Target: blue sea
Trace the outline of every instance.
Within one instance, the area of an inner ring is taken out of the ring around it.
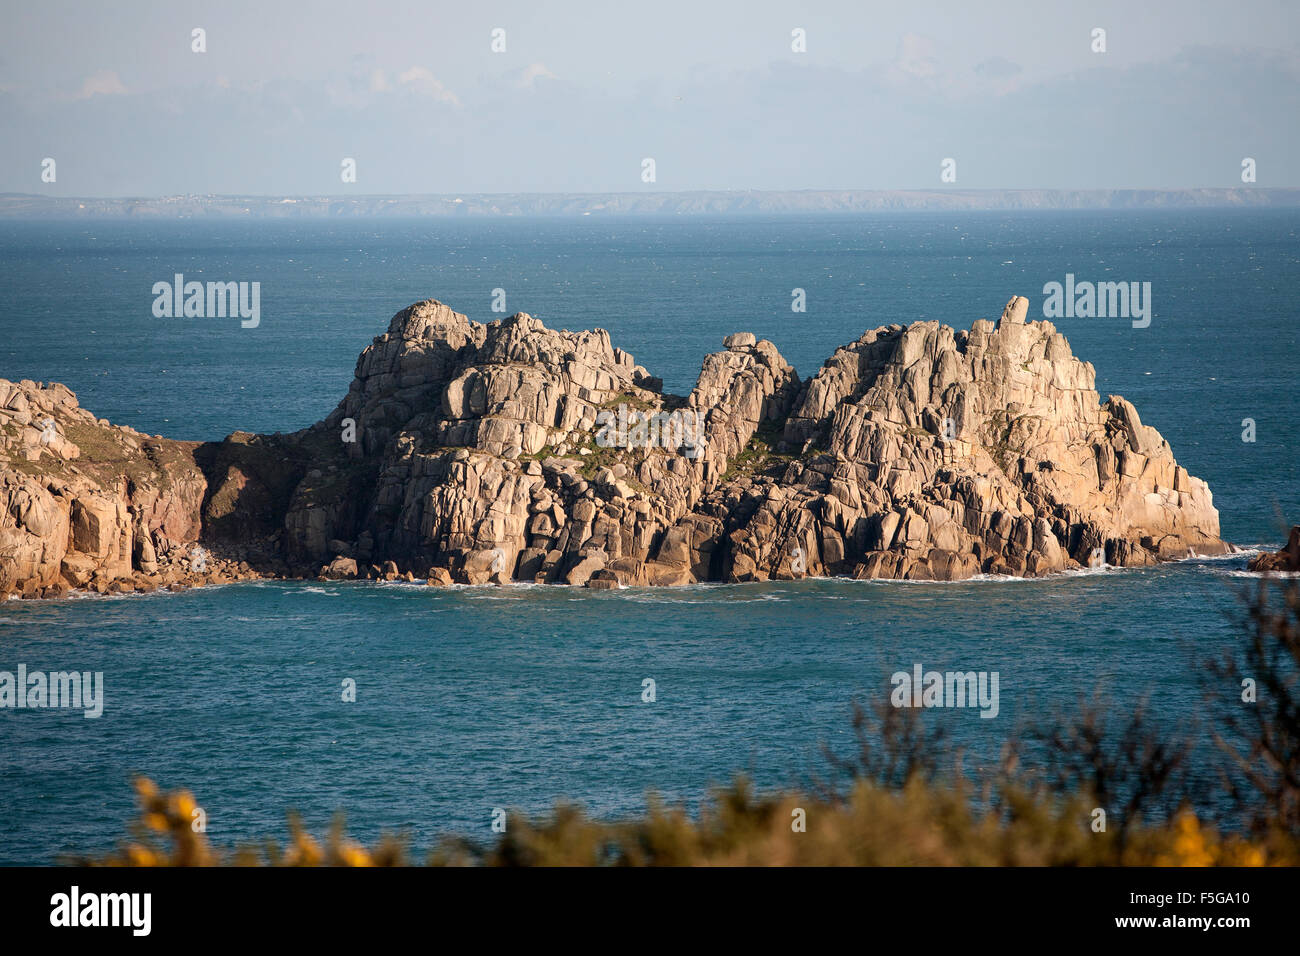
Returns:
[[[692,809],[738,772],[770,790],[803,785],[827,772],[823,749],[852,750],[851,706],[887,696],[891,672],[913,668],[998,671],[1001,709],[994,720],[971,710],[926,711],[966,749],[969,769],[987,765],[1018,725],[1070,711],[1099,686],[1120,718],[1145,698],[1155,719],[1171,728],[1196,728],[1208,705],[1199,662],[1232,642],[1245,557],[1026,580],[949,583],[815,581],[602,592],[535,586],[436,589],[402,584],[258,582],[173,594],[0,604],[0,669],[103,671],[107,694],[101,719],[54,711],[0,710],[0,864],[42,863],[114,847],[133,815],[133,775],[191,789],[207,813],[211,839],[224,847],[284,833],[285,811],[295,809],[317,830],[342,810],[355,836],[401,831],[421,850],[447,832],[487,841],[494,807],[538,813],[568,799],[605,818],[638,812],[651,790]],[[704,356],[735,330],[770,339],[806,378],[837,348],[880,324],[939,320],[961,328],[998,314],[1012,294],[1029,296],[1031,318],[1042,316],[1043,284],[1066,280],[1151,282],[1153,321],[1142,330],[1123,319],[1055,319],[1078,356],[1095,364],[1099,392],[1126,396],[1171,444],[1180,463],[1212,486],[1226,539],[1246,548],[1281,545],[1284,523],[1300,521],[1300,246],[1296,211],[946,213],[770,218],[0,222],[0,378],[63,381],[100,417],[178,439],[218,439],[235,430],[292,431],[325,417],[349,386],[357,355],[403,306],[432,296],[479,321],[492,321],[494,289],[505,289],[508,312],[526,311],[555,328],[602,327],[671,391],[689,392]],[[178,273],[187,279],[261,282],[261,325],[245,330],[236,319],[154,319],[152,285]],[[792,289],[805,289],[807,312],[791,312]],[[357,682],[356,702],[340,699],[346,678]],[[655,680],[656,701],[642,701],[644,679]],[[1256,441],[1243,442],[1244,419],[1254,420]]]

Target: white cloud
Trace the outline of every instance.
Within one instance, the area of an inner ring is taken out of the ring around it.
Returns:
[[[97,95],[125,95],[128,91],[115,71],[101,70],[86,78],[79,93],[73,98],[80,99],[87,99]]]
[[[923,78],[933,77],[939,72],[935,51],[935,44],[929,37],[906,32],[901,38],[898,55],[895,62],[896,68],[910,75]]]
[[[557,79],[556,75],[552,72],[541,62],[535,62],[524,68],[519,77],[518,85],[522,88],[532,88],[538,79]]]
[[[459,106],[460,102],[456,95],[450,91],[426,68],[419,66],[413,66],[399,75],[398,81],[401,87],[414,93],[434,99],[440,102],[444,102]]]

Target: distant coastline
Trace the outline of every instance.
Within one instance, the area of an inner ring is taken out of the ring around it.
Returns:
[[[1196,208],[1300,208],[1300,188],[1237,187],[1168,189],[1004,189],[724,191],[592,193],[419,194],[339,196],[248,196],[199,194],[130,198],[58,197],[24,193],[0,193],[0,219],[68,219],[91,218],[176,219],[435,217],[525,216],[659,216],[823,214],[902,211],[1097,210]]]

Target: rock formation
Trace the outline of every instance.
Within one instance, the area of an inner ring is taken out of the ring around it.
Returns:
[[[772,343],[738,332],[705,359],[696,387],[686,398],[670,394],[602,331],[553,331],[523,312],[483,326],[431,299],[405,308],[360,356],[349,393],[324,421],[293,435],[234,434],[221,443],[194,444],[152,438],[94,419],[64,386],[0,382],[0,593],[44,594],[75,586],[194,580],[187,566],[196,547],[218,564],[222,578],[254,575],[427,579],[430,583],[532,581],[603,587],[788,579],[810,575],[955,580],[980,573],[1040,576],[1091,563],[1129,566],[1226,551],[1208,486],[1176,464],[1168,445],[1122,397],[1099,398],[1092,366],[1077,359],[1050,322],[1025,323],[1027,300],[1016,297],[996,323],[980,319],[968,333],[932,322],[878,327],[838,350],[812,378],[802,382]],[[615,444],[600,439],[602,421],[624,425]],[[681,421],[698,423],[700,435],[682,434]]]
[[[1253,556],[1248,562],[1247,569],[1253,572],[1284,572],[1291,573],[1300,572],[1300,524],[1291,528],[1286,546],[1276,553],[1264,553]]]
[[[79,407],[72,392],[62,385],[0,380],[0,600],[11,595],[56,597],[75,588],[106,593],[224,581],[253,575],[252,569],[212,555],[198,543],[201,533],[200,510],[208,484],[195,459],[196,443],[177,442],[111,425]]]

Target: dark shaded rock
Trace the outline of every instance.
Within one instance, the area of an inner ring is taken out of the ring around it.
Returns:
[[[1248,570],[1256,572],[1300,572],[1300,524],[1291,528],[1286,546],[1280,551],[1270,554],[1261,554],[1253,556],[1249,561],[1247,566]]]

